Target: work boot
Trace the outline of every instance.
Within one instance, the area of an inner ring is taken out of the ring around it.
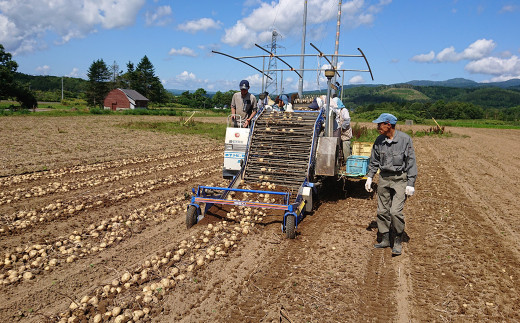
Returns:
[[[394,244],[392,250],[392,254],[393,256],[397,256],[401,255],[402,251],[402,246],[401,241],[402,243],[402,239],[401,235],[396,235],[394,240]]]
[[[385,248],[390,247],[389,234],[389,232],[387,232],[382,234],[382,239],[380,243],[374,245],[375,248]]]

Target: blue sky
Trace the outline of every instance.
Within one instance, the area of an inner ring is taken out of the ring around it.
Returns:
[[[124,72],[128,61],[137,64],[145,54],[154,65],[156,74],[168,89],[194,90],[201,87],[209,91],[237,89],[241,79],[249,79],[252,93],[261,92],[261,76],[254,69],[224,56],[212,54],[211,49],[235,56],[248,56],[265,54],[253,44],[266,45],[270,43],[272,29],[277,30],[282,36],[278,41],[278,54],[298,54],[301,50],[303,12],[303,0],[262,1],[258,0],[229,1],[95,0],[0,0],[0,42],[19,64],[18,72],[34,75],[72,76],[85,78],[92,61],[103,59],[109,66],[115,61]],[[444,80],[461,77],[479,82],[502,81],[520,77],[520,0],[351,0],[342,2],[342,17],[339,53],[358,55],[357,47],[361,48],[367,57],[374,74],[374,82],[368,73],[346,72],[340,83],[392,84],[414,80]],[[317,53],[308,43],[313,42],[324,54],[334,53],[338,0],[308,0],[306,54]],[[304,74],[304,90],[323,88],[326,80],[321,69],[326,67],[327,61],[310,56],[305,61],[305,68],[315,70]],[[285,93],[297,92],[298,76],[293,72],[283,72],[283,89]],[[357,58],[339,59],[341,68],[365,69],[364,60]],[[301,62],[296,58],[286,58],[293,67],[299,68]],[[250,63],[261,69],[262,59],[247,59]]]

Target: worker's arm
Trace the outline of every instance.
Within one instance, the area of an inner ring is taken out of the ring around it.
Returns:
[[[250,124],[251,124],[252,119],[254,118],[257,112],[257,103],[256,98],[254,95],[250,95],[251,100],[252,110],[251,115],[245,120],[244,125],[246,127]]]
[[[247,118],[244,124],[246,128],[249,124],[250,124],[252,120],[255,116],[257,112],[258,111],[254,110],[253,111],[249,117],[250,118]]]

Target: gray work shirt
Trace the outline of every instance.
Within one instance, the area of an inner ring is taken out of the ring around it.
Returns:
[[[418,171],[417,168],[415,154],[411,138],[406,133],[396,130],[393,139],[391,140],[384,135],[379,135],[373,144],[367,177],[373,177],[376,173],[378,169],[383,173],[394,173],[398,174],[403,172],[407,173],[407,186],[411,186],[414,187]]]
[[[238,92],[233,95],[230,107],[235,108],[235,114],[242,116],[242,122],[251,115],[253,111],[257,111],[257,102],[256,97],[248,92],[245,97],[242,97],[241,92]],[[247,99],[249,100],[248,104],[250,104],[250,109],[249,111],[245,108]]]

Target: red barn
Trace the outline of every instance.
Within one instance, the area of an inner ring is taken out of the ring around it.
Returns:
[[[126,89],[118,89],[120,88],[110,91],[104,100],[104,110],[120,110],[125,109],[146,108],[149,100],[138,92],[134,90]]]

